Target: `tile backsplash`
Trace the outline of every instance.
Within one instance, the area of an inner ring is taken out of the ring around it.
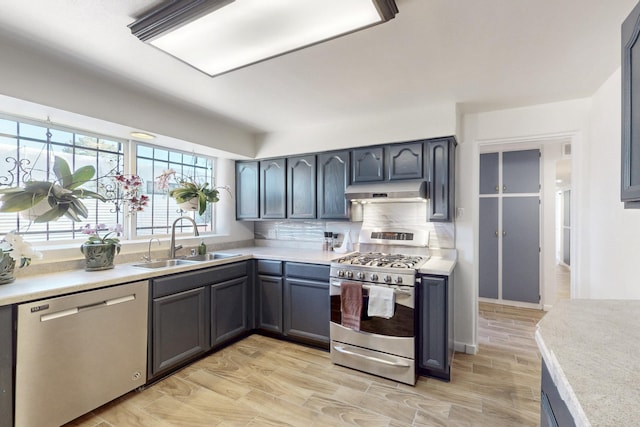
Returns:
[[[362,218],[367,227],[386,227],[389,231],[396,227],[421,229],[429,232],[429,248],[454,248],[455,228],[454,223],[439,223],[426,221],[428,204],[418,202],[416,203],[384,203],[363,205]],[[319,221],[280,220],[276,221],[261,221],[254,224],[255,239],[294,242],[318,243],[318,248],[322,246],[325,230],[339,233],[338,242],[341,242],[346,234],[350,232],[352,243],[357,243],[363,222],[341,221]]]

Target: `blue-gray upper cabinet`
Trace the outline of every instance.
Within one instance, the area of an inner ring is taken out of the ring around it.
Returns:
[[[423,142],[421,141],[415,142],[389,145],[386,149],[386,155],[387,157],[386,164],[388,168],[388,180],[416,179],[424,179]]]
[[[251,220],[260,218],[259,205],[259,161],[241,162],[236,162],[236,218],[239,220]]]
[[[350,181],[350,154],[349,150],[343,150],[318,154],[317,197],[317,219],[350,219],[350,204],[345,197],[345,190]]]
[[[287,217],[291,219],[311,219],[316,218],[316,159],[315,155],[299,156],[287,158]]]
[[[352,166],[352,183],[372,182],[385,180],[385,163],[384,146],[376,146],[374,147],[357,148],[352,150],[351,154]]]
[[[622,87],[622,136],[621,159],[621,200],[626,208],[640,208],[640,58],[640,4],[637,4],[622,24],[621,34],[622,50],[622,65],[621,69]]]
[[[439,221],[452,221],[455,198],[454,190],[455,164],[455,151],[456,141],[452,136],[447,138],[436,139],[425,141],[425,147],[429,186],[429,220],[434,222]]]
[[[286,159],[281,158],[260,161],[260,206],[261,218],[266,219],[282,219],[286,218],[286,193],[287,189],[286,184]]]

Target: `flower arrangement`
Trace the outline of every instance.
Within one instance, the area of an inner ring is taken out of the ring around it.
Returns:
[[[33,249],[30,243],[23,240],[22,236],[15,233],[15,231],[12,231],[7,233],[1,241],[0,239],[0,251],[3,255],[8,254],[20,268],[30,265],[32,258],[41,259],[43,254]]]
[[[169,169],[164,171],[161,175],[157,177],[157,189],[168,191],[169,196],[174,198],[178,204],[185,203],[197,198],[197,206],[199,215],[202,215],[206,210],[207,203],[215,203],[219,201],[219,189],[229,190],[228,186],[213,187],[207,182],[200,182],[192,177],[187,177],[179,176],[174,169]],[[170,189],[170,180],[175,181],[176,187]]]
[[[143,194],[141,195],[138,194],[143,184],[142,179],[137,175],[131,175],[115,174],[115,180],[122,191],[121,201],[126,205],[127,205],[129,213],[142,212],[149,202],[149,197]]]
[[[119,253],[121,245],[118,237],[123,230],[121,223],[109,228],[106,224],[98,224],[94,226],[87,224],[80,229],[82,233],[90,235],[84,245],[106,244],[110,244],[115,246],[118,253]],[[101,238],[99,234],[100,231],[110,231]],[[115,234],[115,237],[109,237]]]

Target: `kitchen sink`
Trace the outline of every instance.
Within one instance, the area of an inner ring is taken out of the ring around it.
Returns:
[[[240,256],[240,254],[236,254],[216,252],[215,253],[206,253],[201,255],[197,255],[189,256],[183,259],[190,261],[208,261],[227,258]]]
[[[165,260],[162,260],[143,263],[138,264],[134,264],[133,267],[152,269],[171,267],[185,265],[191,265],[196,264],[200,261],[195,260],[179,259],[169,259]]]
[[[191,265],[206,261],[210,261],[227,258],[240,256],[240,254],[223,253],[217,252],[215,253],[206,253],[202,255],[195,255],[182,258],[161,260],[137,264],[133,264],[133,267],[152,269],[164,268],[185,265]]]

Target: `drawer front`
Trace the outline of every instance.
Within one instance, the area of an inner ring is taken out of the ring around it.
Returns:
[[[210,277],[211,283],[218,283],[241,277],[247,275],[247,261],[240,262],[212,268],[207,270],[210,274],[209,279]]]
[[[330,269],[330,265],[311,264],[292,262],[286,262],[285,267],[286,275],[289,277],[294,277],[325,282],[329,282]]]
[[[282,265],[282,261],[268,260],[258,260],[258,274],[274,275],[281,276],[283,272]]]

